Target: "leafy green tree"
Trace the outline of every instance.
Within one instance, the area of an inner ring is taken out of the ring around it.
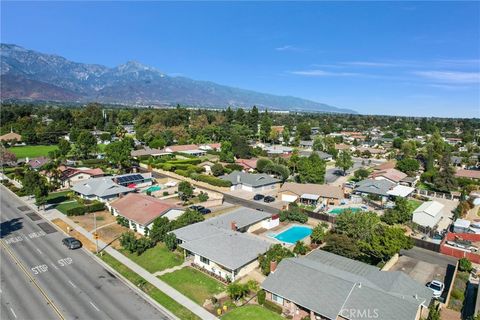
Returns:
[[[460,271],[471,272],[473,268],[471,261],[467,258],[463,258],[459,259],[459,269]]]
[[[350,152],[346,150],[344,150],[338,154],[336,160],[335,165],[343,170],[344,174],[346,174],[346,171],[352,167],[353,167],[354,163]]]
[[[441,320],[441,315],[440,304],[434,302],[432,306],[430,307],[428,315],[427,320]]]
[[[335,227],[336,232],[342,233],[354,239],[363,240],[368,240],[372,237],[372,233],[375,231],[375,227],[380,223],[380,219],[375,212],[366,212],[362,211],[358,212],[353,212],[350,210],[345,210],[337,216],[336,220]]]
[[[221,144],[221,149],[219,157],[221,162],[222,161],[232,163],[234,162],[234,155],[233,150],[232,143],[228,141],[223,141]]]
[[[352,259],[358,260],[362,260],[363,254],[358,246],[357,241],[345,234],[335,233],[328,233],[325,239],[326,245],[321,249],[330,252]]]
[[[271,131],[272,121],[266,111],[262,117],[260,125],[260,140],[266,142],[264,141],[268,141],[269,137]]]
[[[131,152],[133,149],[133,140],[127,137],[120,141],[113,142],[109,144],[105,147],[105,154],[107,159],[118,167],[121,168],[127,168],[131,166]]]
[[[258,108],[255,106],[253,106],[249,113],[248,118],[248,123],[252,132],[256,135],[258,131],[258,126],[260,117],[259,115]]]
[[[242,298],[246,296],[249,292],[249,289],[247,283],[243,284],[238,282],[233,282],[227,286],[227,292],[229,296],[232,300],[237,301]]]
[[[284,247],[280,244],[275,244],[264,254],[259,256],[259,264],[263,274],[267,276],[270,272],[270,263],[271,261],[275,261],[279,264],[281,260],[285,258],[293,257],[295,255],[289,249]]]
[[[455,176],[455,172],[454,168],[450,164],[450,156],[447,154],[445,154],[440,161],[440,169],[438,173],[434,179],[434,184],[436,189],[443,192],[449,192],[457,189],[458,184]]]
[[[258,159],[256,164],[256,168],[258,172],[267,172],[267,170],[273,163],[270,159],[266,158],[262,158]]]
[[[199,222],[204,221],[205,219],[203,215],[197,211],[188,209],[182,214],[176,220],[172,221],[172,230],[181,228],[188,225]]]
[[[201,191],[199,195],[198,196],[199,201],[202,202],[206,202],[209,198],[209,197],[208,193]]]
[[[305,255],[308,251],[309,249],[307,245],[302,241],[297,241],[294,247],[293,252],[294,253],[298,255]]]
[[[402,145],[404,141],[402,138],[398,137],[396,139],[395,137],[392,143],[392,146],[397,149],[401,149]]]
[[[183,181],[179,183],[178,188],[178,193],[180,197],[184,202],[193,196],[193,187],[190,182],[186,181]]]
[[[177,248],[177,239],[174,233],[169,233],[165,235],[164,240],[166,246],[168,250],[173,251]]]
[[[310,236],[312,243],[319,244],[323,243],[324,240],[326,235],[326,224],[322,223],[320,223],[316,225],[312,230],[311,236]]]
[[[408,204],[408,201],[404,198],[397,197],[395,201],[395,207],[391,209],[387,209],[382,217],[381,215],[381,220],[386,223],[390,225],[398,224],[402,224],[406,222],[411,221],[412,217],[412,211]]]
[[[223,166],[219,163],[215,163],[211,168],[212,174],[215,176],[220,176],[224,174],[225,170]]]
[[[81,131],[77,138],[75,146],[76,150],[80,156],[84,158],[88,158],[90,154],[94,153],[97,149],[97,141],[93,134],[88,131],[85,130]]]
[[[69,153],[71,150],[71,146],[70,142],[64,139],[60,139],[58,143],[58,151],[61,157],[66,157]]]
[[[311,183],[322,184],[324,183],[326,167],[325,161],[320,158],[318,154],[312,153],[309,157],[305,158],[301,158],[298,163],[298,173],[297,180],[302,183]]]
[[[419,162],[415,159],[409,158],[405,158],[397,162],[396,167],[399,170],[409,175],[410,176],[414,176],[419,169],[420,167]]]
[[[318,137],[317,136],[314,140],[312,148],[315,151],[322,151],[324,150],[324,146],[322,138]]]
[[[283,143],[288,145],[290,141],[291,136],[290,131],[287,127],[285,127],[282,133],[282,135]]]
[[[159,217],[154,220],[153,225],[149,233],[149,236],[155,243],[164,241],[165,237],[170,230],[171,232],[172,226],[168,218],[164,217]]]
[[[310,138],[311,132],[311,128],[310,124],[306,122],[301,122],[303,123],[298,124],[296,130],[297,128],[297,134],[301,140],[309,140]]]
[[[295,203],[291,203],[293,204],[290,204],[288,209],[280,211],[279,215],[280,217],[280,221],[294,221],[302,223],[306,223],[308,220],[308,215],[304,213],[300,207],[298,207]]]
[[[360,168],[354,172],[354,175],[355,179],[359,181],[362,180],[366,179],[370,174],[368,170],[363,168]]]

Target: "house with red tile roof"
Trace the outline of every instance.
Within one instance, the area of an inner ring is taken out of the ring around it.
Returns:
[[[404,173],[396,169],[385,169],[387,170],[382,170],[374,172],[371,174],[371,178],[378,180],[385,179],[397,184],[408,176]]]
[[[456,177],[472,179],[480,179],[480,170],[476,170],[460,169],[455,174]]]
[[[151,230],[153,223],[156,218],[164,216],[170,220],[174,220],[184,213],[184,210],[163,200],[153,197],[138,193],[129,193],[107,205],[113,215],[125,217],[129,222],[129,227],[133,230],[145,235],[146,229]]]
[[[68,188],[81,181],[86,180],[92,178],[101,177],[105,175],[105,174],[101,168],[93,168],[95,169],[87,168],[76,168],[64,166],[61,166],[58,168],[61,173],[60,179],[62,188]]]
[[[257,158],[252,158],[250,159],[236,159],[236,164],[241,165],[244,169],[244,171],[252,172],[256,170]]]

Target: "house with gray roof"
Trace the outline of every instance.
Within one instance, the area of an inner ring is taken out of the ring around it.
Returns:
[[[327,161],[331,161],[333,160],[333,156],[323,151],[314,151],[306,150],[302,150],[300,151],[299,152],[299,156],[302,157],[309,157],[312,153],[316,153],[322,160]]]
[[[388,180],[384,179],[380,180],[370,179],[366,179],[357,183],[353,193],[364,196],[371,195],[381,197],[382,201],[386,201],[388,199],[389,195],[388,191],[392,190],[397,184]]]
[[[273,243],[250,233],[259,228],[269,229],[278,225],[279,221],[278,216],[247,208],[240,208],[229,213],[219,216],[172,231],[176,236],[180,247],[186,250],[186,254],[192,257],[194,265],[207,272],[219,276],[226,280],[236,281],[258,267],[258,255],[265,253]]]
[[[234,171],[229,174],[220,177],[220,179],[232,182],[231,190],[244,190],[253,192],[257,192],[274,189],[279,187],[281,181],[266,174],[253,174],[245,172],[238,171]]]
[[[111,177],[101,177],[97,178],[91,178],[78,183],[74,185],[71,189],[73,191],[82,198],[90,200],[96,200],[104,202],[110,201],[128,193],[136,191],[135,189],[129,188],[118,184],[113,181]]]
[[[277,266],[273,265],[272,271],[261,286],[267,293],[266,298],[282,307],[285,313],[289,314],[299,319],[306,316],[312,319],[346,319],[350,320],[363,319],[370,317],[380,320],[417,320],[425,309],[429,306],[432,299],[432,292],[422,284],[418,283],[401,271],[382,271],[376,267],[321,250],[315,250],[303,257],[283,259]]]

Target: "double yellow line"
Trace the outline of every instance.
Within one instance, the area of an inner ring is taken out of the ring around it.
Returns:
[[[51,306],[60,319],[65,320],[65,318],[62,314],[58,308],[48,296],[44,290],[42,289],[34,278],[28,271],[21,262],[14,254],[9,247],[5,244],[3,240],[0,240],[1,245],[3,246],[7,253],[11,256],[14,261],[20,268],[29,279],[38,289],[44,297],[49,305]]]

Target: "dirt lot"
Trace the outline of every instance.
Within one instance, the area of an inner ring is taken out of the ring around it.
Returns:
[[[55,219],[51,221],[67,234],[78,239],[82,242],[84,248],[85,248],[92,252],[95,252],[95,244],[93,243],[77,231],[73,230],[69,232],[67,230],[68,224],[63,221],[63,220],[59,219]]]
[[[81,226],[85,229],[90,232],[93,231],[94,227],[94,213],[89,213],[82,216],[79,216],[71,217],[73,221]],[[114,216],[107,211],[102,211],[100,212],[96,212],[96,218],[97,228],[101,228],[100,227],[111,223],[116,222],[116,220]]]
[[[118,238],[122,235],[121,234],[125,232],[130,231],[131,230],[127,228],[119,225],[115,223],[116,224],[109,225],[105,227],[98,230],[99,239],[106,243],[107,245],[111,245],[113,247],[117,249],[121,248]]]

